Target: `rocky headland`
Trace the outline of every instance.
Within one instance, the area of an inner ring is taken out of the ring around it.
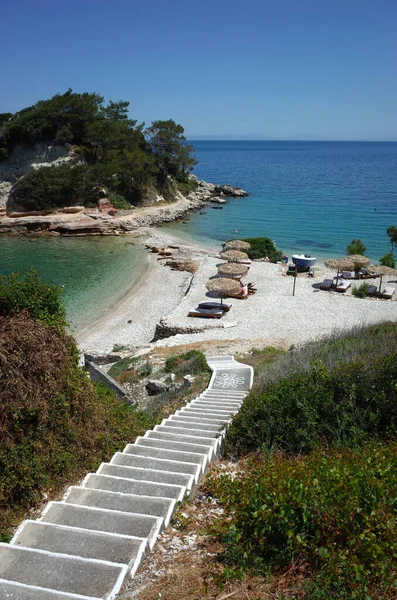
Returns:
[[[196,189],[185,196],[177,190],[174,202],[167,201],[162,195],[157,195],[152,205],[133,208],[129,210],[118,210],[113,207],[110,199],[105,196],[98,200],[96,208],[88,208],[81,205],[68,206],[54,211],[26,211],[12,204],[12,187],[27,171],[27,158],[23,157],[21,161],[5,165],[0,171],[0,177],[8,177],[0,182],[0,234],[39,235],[62,235],[66,236],[89,235],[116,235],[125,234],[143,226],[154,226],[182,218],[188,212],[201,209],[209,202],[220,204],[225,203],[228,197],[239,198],[249,196],[248,192],[229,184],[217,185],[197,179],[194,175],[189,175],[197,184]],[[30,168],[46,168],[61,161],[74,160],[71,156],[49,148],[47,153],[40,145],[40,155],[28,153],[31,158]],[[52,162],[48,160],[49,156],[56,156]]]

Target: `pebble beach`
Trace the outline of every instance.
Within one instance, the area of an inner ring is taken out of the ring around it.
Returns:
[[[336,330],[346,330],[358,325],[368,325],[388,320],[397,321],[397,293],[389,300],[372,298],[358,299],[351,294],[352,287],[359,285],[361,281],[353,281],[352,286],[346,293],[319,290],[319,284],[326,278],[333,278],[337,274],[326,269],[323,263],[316,264],[314,279],[302,274],[297,277],[295,295],[293,295],[293,278],[286,276],[283,265],[264,262],[253,262],[245,280],[256,282],[257,292],[244,300],[230,299],[233,308],[220,319],[193,318],[188,316],[189,311],[203,301],[213,300],[205,285],[208,279],[217,274],[217,265],[222,262],[219,257],[220,246],[211,248],[188,243],[162,230],[147,227],[144,238],[140,238],[147,246],[172,247],[173,258],[196,260],[198,267],[196,272],[173,271],[155,254],[148,253],[147,268],[141,277],[116,305],[114,305],[91,326],[83,331],[75,333],[81,351],[99,354],[124,349],[135,349],[142,346],[174,346],[209,341],[224,342],[224,352],[228,352],[230,343],[235,351],[247,351],[253,347],[274,346],[287,349],[292,345],[298,346],[325,336]],[[169,329],[177,331],[176,335],[153,341],[158,323]],[[397,288],[397,278],[384,277],[383,283]],[[371,283],[379,283],[379,279],[373,279]]]

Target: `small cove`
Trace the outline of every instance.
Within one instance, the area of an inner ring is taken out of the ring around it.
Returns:
[[[0,274],[7,275],[16,271],[21,273],[33,267],[37,270],[43,281],[52,282],[62,287],[62,297],[66,305],[68,319],[72,333],[80,333],[95,321],[130,289],[146,269],[148,257],[144,247],[129,236],[121,237],[46,237],[0,236]]]

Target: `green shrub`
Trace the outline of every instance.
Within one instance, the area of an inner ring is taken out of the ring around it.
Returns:
[[[278,370],[272,381],[271,370],[264,372],[262,380],[244,401],[239,413],[235,416],[226,436],[227,449],[234,454],[242,454],[257,450],[271,451],[275,448],[281,448],[291,453],[308,452],[322,444],[360,444],[368,438],[384,439],[390,432],[397,430],[397,347],[396,333],[397,325],[372,326],[372,345],[366,346],[367,336],[363,335],[363,340],[356,340],[353,336],[329,342],[328,355],[324,351],[323,359],[311,357],[309,361],[298,366],[299,352],[293,353],[297,355],[293,369],[284,371],[284,376]],[[356,353],[352,350],[355,341],[361,350]],[[346,348],[350,343],[350,351]]]
[[[110,200],[114,208],[118,210],[129,210],[131,207],[126,201],[124,197],[119,194],[111,194],[110,196]]]
[[[165,371],[168,373],[174,373],[181,376],[188,374],[205,373],[210,371],[204,354],[199,351],[193,350],[183,354],[181,354],[167,358],[165,365]]]
[[[121,449],[153,424],[132,406],[120,403],[113,393],[103,386],[94,387],[84,371],[78,365],[78,352],[72,338],[58,333],[46,325],[30,319],[26,311],[18,315],[0,318],[0,385],[1,407],[0,482],[0,534],[7,535],[8,528],[18,520],[27,509],[40,503],[43,493],[56,490],[90,470],[95,470],[101,461],[109,459],[114,452]]]
[[[397,542],[397,479],[395,475],[397,464],[397,445],[394,441],[391,445],[369,444],[363,449],[356,451],[346,449],[340,452],[317,451],[308,456],[288,460],[280,454],[269,460],[254,460],[237,476],[220,476],[209,481],[210,492],[216,494],[226,509],[217,529],[227,549],[225,560],[240,569],[253,569],[263,572],[294,569],[299,572],[299,566],[312,573],[308,597],[324,600],[328,598],[365,599],[396,598]],[[389,586],[389,597],[379,594]]]
[[[365,255],[366,249],[365,245],[363,243],[360,239],[354,239],[347,245],[346,249],[346,253],[349,255]]]
[[[0,316],[14,315],[26,310],[33,319],[43,322],[54,328],[59,332],[63,331],[66,325],[66,315],[64,307],[61,302],[61,288],[51,283],[42,283],[37,272],[33,268],[22,277],[19,273],[14,273],[8,276],[0,276]]]
[[[282,260],[283,254],[282,250],[277,250],[274,243],[270,238],[266,237],[260,237],[256,238],[247,238],[243,240],[247,242],[251,245],[251,249],[247,252],[250,260],[269,257],[271,262],[276,262]]]
[[[17,182],[12,191],[12,202],[23,207],[27,210],[50,210],[67,206],[77,203],[83,203],[86,191],[87,167],[82,165],[74,166],[67,164],[63,164],[58,166],[44,167],[34,170],[29,171],[26,175]]]
[[[366,282],[357,287],[353,287],[352,290],[352,295],[358,298],[366,298],[368,295],[368,291],[370,287],[370,283]]]
[[[127,371],[132,365],[136,363],[137,359],[134,359],[129,356],[122,359],[121,359],[111,366],[109,370],[108,371],[109,376],[113,377],[113,378],[117,379],[118,376],[125,371]]]
[[[380,259],[380,264],[391,268],[395,268],[395,261],[394,257],[392,253],[388,253]]]

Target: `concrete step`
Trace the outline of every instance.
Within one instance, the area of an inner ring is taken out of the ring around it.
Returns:
[[[73,528],[37,521],[27,520],[22,523],[11,541],[12,545],[44,550],[54,553],[58,553],[85,558],[95,559],[115,563],[128,565],[135,572],[144,554],[147,543],[146,539],[129,536],[90,531],[86,529]]]
[[[110,464],[135,467],[133,466],[143,467],[166,471],[174,473],[183,473],[193,475],[194,481],[197,484],[202,474],[202,464],[181,462],[167,459],[161,459],[118,452],[111,459]]]
[[[173,414],[168,417],[168,420],[188,423],[192,423],[194,425],[198,425],[206,430],[213,431],[218,431],[222,425],[214,422],[204,422],[201,418],[197,417],[192,417],[188,415],[179,415]],[[224,421],[221,422],[224,423]]]
[[[50,523],[108,533],[112,533],[125,535],[147,539],[151,549],[155,542],[163,524],[163,519],[159,517],[141,515],[134,513],[76,505],[60,502],[50,502],[45,509],[40,521]]]
[[[220,432],[215,432],[205,431],[197,429],[185,428],[182,423],[174,422],[171,421],[165,425],[156,425],[153,430],[156,431],[172,433],[177,433],[191,437],[209,438],[216,439],[220,438],[223,434]],[[218,443],[221,443],[222,440],[219,439]]]
[[[228,397],[234,399],[243,399],[247,394],[247,392],[243,391],[238,391],[218,389],[211,388],[213,389],[208,389],[204,391],[199,395],[202,396],[224,397]]]
[[[68,594],[64,593],[37,587],[29,586],[15,582],[7,582],[3,580],[0,580],[0,598],[3,600],[103,600],[98,598],[83,596],[79,594]]]
[[[97,489],[138,495],[168,498],[172,499],[178,502],[182,501],[186,494],[186,486],[157,483],[146,481],[136,481],[126,478],[90,473],[85,478],[82,483],[82,487],[93,489]]]
[[[209,408],[195,404],[189,403],[182,408],[178,410],[181,412],[186,412],[186,411],[203,414],[203,416],[215,417],[222,418],[220,417],[229,418],[233,411],[230,411],[230,409],[220,407],[218,408]]]
[[[204,473],[208,465],[208,456],[204,453],[179,451],[153,448],[140,446],[135,444],[127,444],[123,452],[124,454],[141,456],[145,457],[154,458],[168,459],[182,463],[195,463],[201,465],[202,471]]]
[[[187,430],[201,431],[203,435],[204,434],[209,435],[216,436],[219,431],[219,427],[206,424],[198,423],[193,423],[186,421],[180,418],[173,419],[169,418],[162,421],[161,425],[175,427],[182,427]]]
[[[96,474],[100,474],[131,479],[138,482],[147,482],[155,484],[169,484],[186,487],[187,490],[191,490],[194,483],[194,479],[193,475],[182,473],[176,473],[148,468],[125,466],[108,463],[102,463],[98,469]]]
[[[151,438],[163,440],[175,441],[179,441],[183,443],[187,443],[191,442],[193,444],[201,445],[205,447],[209,446],[214,449],[214,453],[218,452],[219,446],[219,438],[193,437],[188,434],[186,435],[174,432],[170,433],[154,429],[146,432],[144,436],[146,438]]]
[[[215,403],[221,405],[229,405],[233,406],[238,407],[242,405],[242,400],[238,399],[233,399],[229,397],[225,397],[209,396],[205,395],[207,396],[200,396],[196,398],[193,402],[196,401],[202,401]]]
[[[209,408],[215,409],[220,407],[224,410],[229,412],[230,414],[234,414],[238,412],[239,408],[234,405],[231,405],[223,403],[218,403],[211,401],[199,400],[195,400],[191,402],[190,406],[195,407],[206,408],[211,409]]]
[[[222,417],[214,417],[198,415],[193,412],[177,410],[170,418],[176,419],[174,417],[179,417],[190,422],[200,422],[217,425],[218,427],[228,422],[230,418],[226,416]]]
[[[45,551],[26,548],[0,543],[0,579],[46,588],[54,591],[79,594],[91,598],[106,598],[118,592],[128,569],[126,565],[119,565],[102,561],[72,557],[65,554],[56,554]]]
[[[199,397],[192,401],[194,403],[199,402],[203,403],[204,402],[215,404],[219,407],[225,406],[228,408],[230,407],[235,409],[239,409],[243,403],[238,400],[232,400],[229,398],[219,398],[206,396],[204,397]]]
[[[164,525],[168,526],[171,517],[175,506],[175,500],[150,496],[144,496],[94,489],[72,486],[68,490],[63,502],[75,505],[86,506],[103,509],[115,510],[138,515],[142,515],[154,517],[160,517],[164,519]]]
[[[168,440],[163,440],[155,438],[142,437],[138,437],[134,444],[148,447],[152,447],[162,449],[191,452],[195,452],[206,453],[209,463],[212,459],[214,454],[214,446],[202,446],[193,444],[189,442],[174,441]]]
[[[230,413],[226,412],[222,413],[218,412],[214,412],[212,413],[204,408],[194,408],[194,406],[187,406],[178,410],[177,410],[175,414],[181,415],[185,414],[193,417],[202,417],[205,419],[219,419],[223,421],[229,421],[230,417]]]

